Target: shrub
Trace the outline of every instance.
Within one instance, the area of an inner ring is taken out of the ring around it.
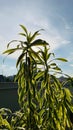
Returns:
[[[51,53],[50,50],[49,44],[45,41],[41,39],[39,39],[35,40],[36,36],[37,36],[41,33],[39,33],[40,30],[35,32],[34,34],[31,34],[31,32],[28,33],[27,29],[22,25],[20,25],[24,32],[19,34],[25,37],[25,41],[22,41],[14,40],[8,43],[7,48],[7,50],[3,53],[6,54],[6,53],[9,55],[17,51],[21,51],[21,53],[17,60],[16,67],[18,68],[18,72],[15,78],[18,82],[18,93],[19,99],[18,99],[21,109],[21,110],[12,114],[11,112],[11,114],[10,121],[8,114],[4,117],[1,113],[0,116],[0,124],[1,128],[6,128],[10,130],[22,129],[25,130],[64,130],[68,127],[71,128],[72,126],[72,122],[71,124],[69,113],[72,112],[73,112],[73,108],[72,99],[73,97],[69,89],[65,87],[64,87],[69,79],[70,82],[71,80],[70,76],[66,75],[67,77],[67,81],[63,82],[63,83],[59,81],[58,77],[57,79],[57,74],[63,74],[62,70],[58,66],[56,62],[56,61],[60,61],[67,62],[67,60],[63,58],[56,58],[54,53]],[[17,42],[17,46],[14,48],[10,48],[10,44]],[[38,49],[34,49],[34,47],[38,47]]]

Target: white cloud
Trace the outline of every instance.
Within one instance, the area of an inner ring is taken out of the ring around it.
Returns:
[[[62,46],[66,44],[69,44],[70,42],[70,41],[63,37],[62,37],[60,32],[59,29],[58,29],[54,26],[52,24],[51,19],[49,19],[49,18],[49,14],[50,16],[51,14],[53,18],[53,15],[52,12],[49,13],[49,12],[48,10],[48,15],[46,15],[46,11],[41,10],[40,8],[43,5],[40,5],[40,7],[39,6],[37,10],[37,7],[39,5],[36,1],[36,3],[35,2],[33,7],[33,1],[31,4],[28,4],[28,9],[27,6],[24,6],[21,4],[17,6],[16,5],[16,10],[14,10],[12,11],[9,7],[8,11],[11,10],[9,11],[13,14],[12,15],[9,13],[7,18],[11,19],[9,18],[11,18],[12,22],[11,23],[7,23],[8,21],[7,19],[6,21],[7,25],[9,24],[13,26],[10,28],[10,25],[9,28],[10,30],[7,30],[6,29],[5,33],[7,32],[9,37],[13,37],[13,33],[15,33],[15,32],[10,32],[12,31],[11,30],[13,31],[18,31],[18,29],[15,30],[10,29],[16,27],[18,22],[19,25],[20,23],[26,25],[26,27],[27,27],[29,31],[34,30],[34,31],[38,30],[42,28],[46,30],[43,32],[41,32],[41,34],[40,38],[44,39],[49,42],[51,50],[52,51],[57,49]],[[3,40],[0,38],[0,44],[1,42],[0,49],[0,53],[2,53],[5,49],[6,51],[6,49],[7,42],[5,42],[3,37]],[[15,53],[9,56],[12,58],[17,58],[20,53],[18,52]],[[65,24],[66,27],[66,22],[64,18],[63,20]],[[27,5],[28,2],[26,2],[25,5]],[[4,39],[7,41],[8,41],[8,37],[7,39]],[[18,33],[20,32],[16,32],[17,34]],[[38,5],[36,7],[36,4]],[[42,14],[43,12],[43,16]],[[11,40],[13,40],[12,38]],[[15,6],[14,7],[15,9]]]
[[[68,31],[72,31],[73,29],[73,23],[71,22],[69,22],[66,20],[67,19],[61,16],[61,20],[63,21],[64,26],[67,32]]]
[[[0,64],[0,74],[2,74],[6,76],[11,75],[13,75],[17,73],[16,67],[15,66],[11,66],[4,64]]]
[[[64,40],[63,39],[62,44],[66,44],[66,45],[71,43],[72,42],[68,40]]]
[[[70,52],[69,56],[67,58],[69,62],[73,62],[73,52]]]
[[[28,22],[30,24],[28,25],[27,23],[27,26],[31,27],[30,28],[31,33],[32,32],[35,26],[35,29],[36,27],[35,31],[43,28],[44,29],[46,30],[42,32],[40,32],[41,34],[39,37],[47,41],[50,45],[50,50],[53,51],[63,46],[64,45],[70,44],[70,41],[63,38],[56,28],[55,27],[51,25],[50,21],[47,20],[49,19],[44,19],[44,21],[42,17],[41,21],[39,17],[37,18],[36,16],[35,19],[31,19],[31,17]],[[17,58],[19,56],[20,52],[18,50],[17,52],[9,56],[12,58]],[[4,48],[5,51],[6,44],[4,42],[4,46],[2,46],[3,44],[1,46],[1,52]],[[19,39],[20,39],[20,37],[16,37]],[[10,46],[13,47],[14,47],[14,45]],[[37,22],[35,21],[39,21],[39,23]],[[20,32],[22,32],[21,30]]]
[[[1,55],[3,51],[6,47],[6,44],[4,39],[1,35],[0,37],[0,53]]]
[[[59,33],[55,33],[55,32],[52,28],[51,35],[49,35],[48,31],[47,34],[44,35],[43,33],[43,38],[47,41],[49,42],[51,51],[53,51],[59,48],[64,46],[65,45],[70,44],[70,41],[68,40],[66,40],[63,38],[62,37]],[[52,32],[53,30],[53,34],[52,36]]]
[[[73,67],[73,64],[70,64],[71,67]]]

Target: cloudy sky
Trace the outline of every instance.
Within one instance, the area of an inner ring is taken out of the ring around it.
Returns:
[[[28,29],[30,31],[34,31],[38,30],[42,28],[46,30],[43,32],[41,32],[41,38],[46,39],[47,42],[49,42],[52,53],[53,51],[56,55],[56,57],[63,57],[68,59],[68,63],[61,63],[59,64],[63,71],[63,72],[72,76],[73,76],[73,0],[12,0],[0,0],[0,74],[7,75],[5,76],[16,74],[16,65],[15,67],[17,56],[18,58],[18,54],[7,57],[3,63],[3,61],[5,57],[6,56],[1,53],[5,50],[6,50],[6,46],[8,42],[14,39],[20,39],[20,37],[17,33],[22,32],[19,25],[21,24],[25,25]]]

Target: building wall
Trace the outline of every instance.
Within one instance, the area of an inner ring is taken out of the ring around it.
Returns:
[[[17,83],[11,83],[13,82],[9,83],[10,82],[6,83],[8,82],[4,83],[0,83],[0,108],[8,108],[12,110],[12,111],[16,111],[19,110],[18,97],[17,90],[18,86]]]

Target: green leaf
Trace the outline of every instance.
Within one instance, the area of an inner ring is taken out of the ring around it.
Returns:
[[[42,118],[42,116],[45,112],[45,109],[41,109],[41,112],[40,110],[39,114]]]
[[[65,96],[66,94],[66,98],[68,101],[72,101],[71,100],[72,95],[69,89],[68,88],[64,88]]]
[[[31,47],[34,46],[42,46],[49,45],[46,41],[39,39],[37,40],[35,40],[32,44],[31,42]]]
[[[44,73],[43,71],[41,72],[37,72],[39,73],[35,76],[35,80],[36,80],[42,77]]]
[[[25,128],[21,127],[16,127],[17,130],[25,130]]]
[[[19,94],[19,98],[20,102],[22,102],[24,97],[24,92],[22,88],[21,91]]]
[[[9,47],[11,43],[16,42],[20,42],[17,40],[14,40],[10,41],[7,45],[7,49]]]
[[[35,84],[32,83],[33,93],[33,94],[34,99],[36,94],[35,91],[36,90],[35,86],[36,88]]]
[[[61,67],[60,69],[58,66],[51,68],[57,71],[61,71],[62,73]]]
[[[52,54],[54,58],[55,57],[54,53],[49,53],[48,56],[48,60],[51,56]]]
[[[59,60],[64,62],[68,62],[67,59],[63,58],[57,58],[54,60]]]
[[[57,87],[61,89],[61,84],[59,80],[53,75],[51,75],[52,81],[53,79],[55,84],[56,82]]]
[[[50,66],[56,66],[56,63],[51,63]]]
[[[20,33],[18,34],[26,37],[26,34],[22,33]]]
[[[10,55],[11,54],[18,50],[18,48],[13,48],[15,49],[9,49],[3,52],[3,54],[9,53],[7,54]]]
[[[35,52],[31,47],[30,51],[31,49],[31,55],[34,61],[35,59],[36,61],[36,58],[40,60],[42,63],[42,61],[39,55],[38,56],[38,52]]]
[[[16,66],[17,68],[18,65],[22,60],[25,54],[26,53],[22,53],[19,57],[17,61]]]
[[[12,130],[12,129],[9,123],[5,118],[4,120],[0,114],[0,126],[2,126],[6,128],[8,130]]]
[[[19,26],[24,30],[27,35],[28,33],[26,27],[22,25]]]
[[[39,30],[34,33],[30,39],[31,43],[35,38],[36,36],[40,35],[39,31],[44,30],[42,29]]]
[[[40,31],[36,31],[32,36],[30,39],[31,42],[34,40],[37,35],[40,35],[40,33],[37,33]]]

